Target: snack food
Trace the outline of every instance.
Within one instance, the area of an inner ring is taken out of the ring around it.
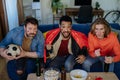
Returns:
[[[82,76],[80,75],[74,75],[75,78],[82,78]]]
[[[53,71],[51,68],[50,70],[46,70],[44,74],[44,79],[47,80],[58,80],[59,76],[59,71],[53,69]]]

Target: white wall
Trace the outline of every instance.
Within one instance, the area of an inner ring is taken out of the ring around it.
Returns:
[[[42,24],[48,24],[52,23],[53,20],[52,17],[53,19],[52,15],[51,2],[51,0],[41,0],[41,10],[42,20]]]
[[[26,19],[26,16],[35,16],[35,12],[33,15],[32,4],[33,0],[23,0],[23,6],[24,10],[23,8],[24,12],[24,16]]]
[[[27,16],[32,16],[32,17],[35,17],[38,21],[40,25],[42,21],[42,18],[41,18],[41,3],[40,2],[37,2],[37,3],[33,3],[33,0],[23,0],[24,15],[26,19]],[[32,5],[32,4],[34,4]],[[37,4],[38,4],[38,5]],[[34,6],[33,6],[34,5]],[[37,8],[37,9],[36,9]]]
[[[100,7],[105,11],[104,14],[104,15],[110,11],[113,10],[118,10],[119,9],[120,11],[120,5],[119,7],[120,3],[120,0],[98,0],[100,1],[97,0],[93,0],[92,2],[92,6],[95,7],[95,2],[98,1],[100,3]]]
[[[97,0],[93,0],[92,3],[92,4],[95,8],[95,2],[98,1],[100,3],[100,7],[105,10],[116,10],[117,8],[117,4],[118,6],[117,1],[119,0],[98,0],[100,1]]]
[[[23,0],[23,4],[24,6],[29,5],[31,5],[33,1],[34,0]]]

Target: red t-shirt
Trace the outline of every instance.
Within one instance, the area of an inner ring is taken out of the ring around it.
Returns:
[[[59,48],[58,53],[57,55],[60,56],[64,56],[69,54],[68,49],[68,43],[69,39],[67,40],[62,40]]]

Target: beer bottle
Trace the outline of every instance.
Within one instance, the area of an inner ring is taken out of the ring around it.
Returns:
[[[38,57],[36,60],[36,75],[37,77],[41,76],[41,68],[40,59]]]
[[[66,80],[66,71],[64,65],[61,69],[61,80]]]
[[[109,64],[104,62],[104,72],[108,72],[109,70]]]
[[[110,63],[109,65],[109,63],[105,63],[104,61],[104,72],[108,72],[109,70]],[[107,56],[105,57],[109,57],[111,56]]]

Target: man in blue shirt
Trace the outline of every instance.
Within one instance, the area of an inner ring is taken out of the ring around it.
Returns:
[[[38,21],[34,18],[30,17],[32,18],[28,18],[25,20],[25,24],[24,27],[17,27],[9,32],[8,33],[5,38],[1,41],[0,46],[0,55],[6,59],[8,60],[7,67],[8,74],[11,80],[26,80],[28,74],[31,73],[35,72],[36,68],[35,61],[37,60],[34,58],[43,58],[44,46],[44,39],[41,31],[39,31],[37,27],[38,25]],[[6,53],[7,51],[6,47],[10,44],[15,44],[19,46],[20,46],[20,51],[21,49],[20,55],[17,57],[8,56]],[[18,59],[19,60],[23,60],[21,59],[25,59],[25,61],[26,62],[22,61],[24,65],[25,65],[24,70],[21,70],[17,64]]]

